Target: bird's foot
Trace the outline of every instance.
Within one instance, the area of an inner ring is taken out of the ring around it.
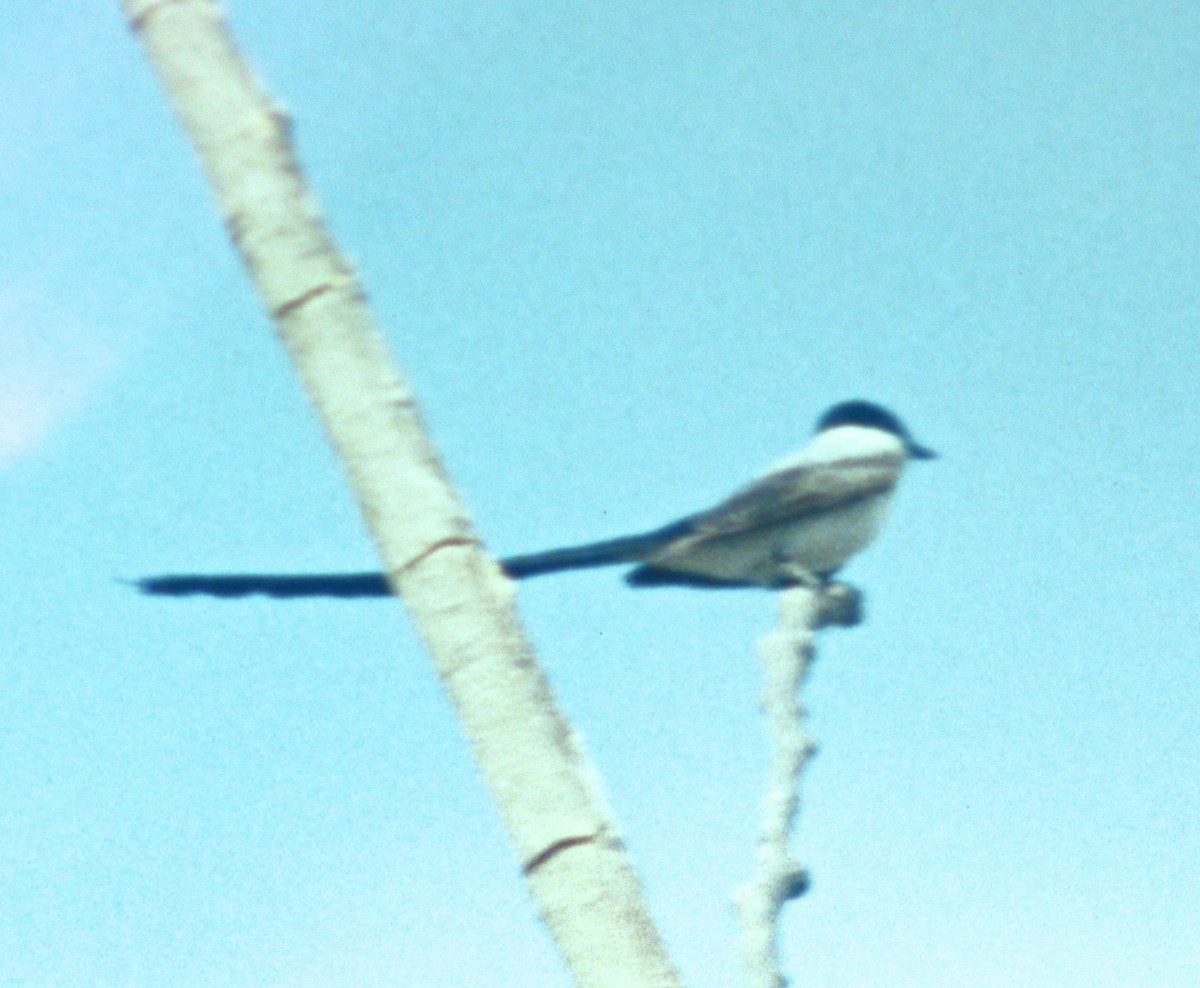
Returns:
[[[776,558],[777,585],[781,588],[796,587],[803,587],[814,590],[820,590],[828,581],[828,577],[823,577],[794,561],[784,558]]]

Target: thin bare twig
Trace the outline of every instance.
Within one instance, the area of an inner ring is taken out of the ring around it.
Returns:
[[[842,583],[819,588],[798,587],[781,594],[779,625],[760,641],[759,653],[766,678],[761,698],[771,745],[754,876],[738,890],[735,900],[741,926],[743,956],[749,988],[782,988],[787,984],[779,954],[779,918],[784,903],[803,894],[809,885],[808,875],[789,850],[790,837],[799,809],[799,780],[817,747],[805,730],[806,709],[798,696],[815,656],[815,631],[829,624],[852,625],[860,620],[860,595]]]

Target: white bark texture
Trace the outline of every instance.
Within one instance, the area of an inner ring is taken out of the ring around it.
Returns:
[[[515,612],[512,585],[483,551],[424,431],[410,389],[394,365],[349,263],[338,254],[293,155],[288,116],[272,104],[240,56],[219,8],[213,0],[125,0],[123,7],[203,164],[229,231],[347,471],[388,573],[432,655],[525,868],[528,887],[577,984],[607,988],[679,985],[615,826],[571,728],[559,714]]]
[[[806,711],[798,696],[815,656],[815,631],[828,624],[852,625],[860,619],[860,598],[857,592],[840,583],[818,589],[798,587],[781,594],[779,622],[775,630],[760,640],[759,652],[764,674],[762,702],[771,747],[756,857],[756,868],[752,878],[736,892],[735,902],[741,927],[743,960],[748,988],[783,988],[787,984],[779,951],[779,920],[784,903],[804,893],[808,876],[789,850],[790,837],[799,811],[799,784],[803,771],[817,748],[805,729]]]

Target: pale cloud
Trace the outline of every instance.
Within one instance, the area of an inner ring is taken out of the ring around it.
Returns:
[[[117,362],[116,350],[98,334],[87,332],[77,319],[73,319],[36,294],[26,291],[0,291],[0,470],[38,447],[85,405]]]

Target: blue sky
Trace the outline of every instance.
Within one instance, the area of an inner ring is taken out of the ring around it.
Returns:
[[[299,150],[340,244],[355,259],[450,470],[490,547],[503,554],[636,531],[709,504],[803,441],[824,406],[860,395],[892,405],[943,459],[911,471],[883,539],[845,573],[869,594],[866,626],[827,634],[806,695],[821,750],[805,782],[797,846],[815,885],[785,916],[787,966],[799,985],[1187,986],[1200,970],[1200,721],[1197,701],[1200,271],[1200,11],[1192,4],[340,4],[260,2],[231,6],[237,34],[270,90],[295,114]],[[115,579],[169,570],[359,569],[374,563],[360,520],[141,55],[112,4],[10,3],[0,14],[0,483],[7,578],[0,590],[0,980],[15,985],[565,985],[439,687],[400,609],[385,603],[166,602],[140,599]],[[628,590],[612,570],[524,584],[520,603],[556,690],[601,769],[664,932],[691,986],[738,983],[731,891],[748,874],[764,754],[754,642],[775,619],[770,594]]]

